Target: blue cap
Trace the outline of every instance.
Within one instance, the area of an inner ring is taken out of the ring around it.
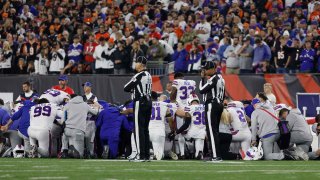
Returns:
[[[318,25],[318,21],[317,20],[313,20],[312,22],[311,20],[311,25]]]
[[[156,13],[155,18],[161,18],[161,14],[157,14]]]
[[[83,86],[92,87],[92,83],[88,82],[86,82],[81,85]]]
[[[61,75],[61,77],[60,75],[58,80],[61,81],[67,81],[68,79],[69,78],[65,75]]]
[[[214,42],[214,39],[210,37],[211,38],[208,38],[207,42]]]
[[[251,104],[254,105],[261,102],[258,98],[255,98],[253,99]]]

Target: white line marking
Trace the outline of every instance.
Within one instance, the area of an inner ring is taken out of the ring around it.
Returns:
[[[279,173],[281,174],[286,173],[284,174],[289,173],[300,173],[304,172],[311,173],[317,173],[320,171],[316,170],[232,170],[228,171],[224,170],[222,171],[215,171],[218,173],[242,173],[257,172],[261,172],[265,174],[279,174]]]
[[[2,164],[1,163],[0,167],[14,167],[15,165]]]
[[[35,180],[42,180],[45,179],[43,180],[48,179],[70,179],[67,177],[31,177],[28,179]]]
[[[4,175],[0,175],[0,178],[9,178],[13,176],[9,174],[2,174]]]

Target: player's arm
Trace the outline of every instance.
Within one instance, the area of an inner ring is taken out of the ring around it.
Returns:
[[[11,118],[10,119],[9,114],[5,115],[8,116],[9,119],[7,123],[3,126],[1,128],[2,131],[7,131],[10,127],[13,122],[13,121],[18,120],[22,115],[22,111],[23,113],[22,109],[24,108],[20,108],[16,113],[15,112]]]
[[[178,108],[176,112],[176,115],[182,117],[186,117],[187,111],[186,113],[183,109],[179,108]]]
[[[286,61],[285,68],[287,68],[288,67],[291,61],[291,56],[288,56],[287,63]]]
[[[88,111],[89,113],[94,115],[98,115],[100,111],[100,105],[98,108],[94,107],[90,107],[88,104]]]
[[[199,90],[200,94],[205,94],[211,90],[213,85],[216,84],[217,80],[217,78],[215,78],[212,80],[209,79],[205,84],[204,82],[204,78],[202,78],[202,79],[199,86]]]
[[[172,102],[176,102],[177,90],[177,88],[173,86],[172,85],[172,90],[170,94],[170,101]]]
[[[141,74],[137,75],[135,75],[124,87],[124,91],[127,92],[131,92],[131,91],[136,85],[141,78]]]
[[[120,113],[126,115],[133,114],[133,108],[128,108],[126,109],[121,111]]]
[[[186,116],[184,118],[184,123],[176,132],[176,134],[179,134],[186,130],[190,125],[191,123],[191,115],[188,113],[186,113]]]
[[[63,112],[61,108],[57,108],[56,113],[55,121],[59,123],[58,124],[62,125],[63,123],[64,122],[62,116],[63,118]]]
[[[174,124],[174,120],[172,116],[174,115],[171,115],[170,109],[168,107],[166,114],[166,118],[168,119],[170,130],[171,128],[171,132],[173,132],[175,128]]]
[[[254,147],[257,143],[256,141],[257,131],[257,111],[256,111],[252,113],[251,122],[251,128],[252,132],[251,141],[252,139],[251,143]]]

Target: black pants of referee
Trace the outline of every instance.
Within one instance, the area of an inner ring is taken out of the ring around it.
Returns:
[[[220,146],[219,130],[219,126],[221,115],[223,111],[223,104],[214,99],[215,100],[210,100],[206,101],[205,106],[206,116],[206,126],[207,136],[209,141],[209,145],[208,147],[210,154],[210,156],[214,156],[212,152],[215,151],[217,156],[212,158],[221,157]],[[212,137],[213,137],[215,148],[216,149],[212,149],[212,147],[211,143],[213,142],[211,138]],[[210,132],[209,125],[211,125],[212,131],[212,135]]]
[[[137,146],[139,145],[139,147],[137,147],[138,152],[140,155],[140,159],[149,159],[150,157],[150,146],[149,127],[149,123],[152,111],[152,101],[148,98],[142,98],[140,99],[135,101],[134,106],[135,129],[134,134],[135,132],[135,138]],[[137,131],[138,133],[138,139],[137,136]]]

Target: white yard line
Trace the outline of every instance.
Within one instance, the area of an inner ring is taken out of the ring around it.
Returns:
[[[69,179],[69,177],[31,177],[28,179],[35,180],[40,180],[53,179]]]
[[[0,164],[0,167],[13,167],[17,165],[2,164]]]
[[[2,174],[1,176],[0,174],[0,178],[9,178],[14,177],[12,175],[8,174]]]

